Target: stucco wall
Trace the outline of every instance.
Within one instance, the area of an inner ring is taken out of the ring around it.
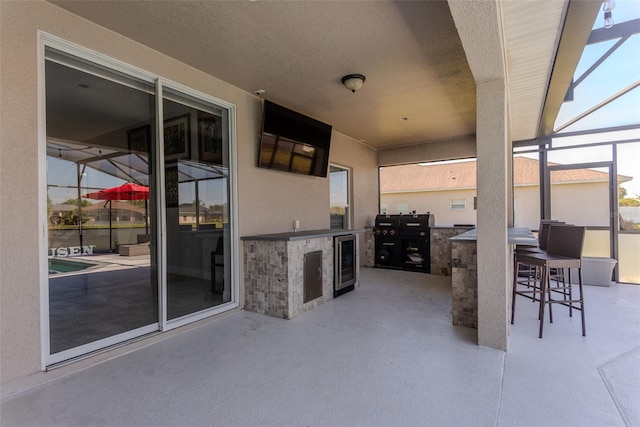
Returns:
[[[38,122],[37,30],[44,31],[236,105],[239,235],[290,231],[292,219],[300,219],[302,229],[329,228],[329,180],[276,172],[256,168],[261,117],[260,100],[253,95],[160,53],[73,15],[47,2],[10,2],[0,1],[0,63],[1,124],[0,132],[0,249],[1,253],[0,272],[0,384],[41,370],[40,282],[46,279],[46,272],[40,270],[39,254],[46,254],[46,234],[39,230],[39,212],[45,212],[44,197],[37,198],[44,189],[44,158],[39,159]],[[377,173],[375,151],[347,137],[334,132],[330,161],[353,167],[354,193],[354,227],[364,227],[377,212]],[[241,284],[240,307],[244,303]],[[243,274],[240,260],[240,279]]]
[[[329,178],[313,177],[257,168],[257,158],[258,136],[256,135],[254,144],[243,151],[243,164],[238,166],[242,176],[242,183],[239,183],[240,199],[245,202],[239,211],[244,212],[241,221],[241,236],[291,231],[293,220],[300,220],[300,230],[329,229]],[[367,222],[372,222],[377,210],[378,191],[376,153],[373,149],[333,130],[330,153],[330,162],[347,167],[352,168],[352,209],[354,213],[352,228],[363,228]],[[248,208],[251,212],[243,211]]]
[[[351,182],[351,208],[353,212],[353,221],[352,228],[360,229],[365,227],[374,225],[375,216],[378,212],[379,193],[378,180],[378,168],[376,164],[376,151],[370,147],[334,131],[332,137],[330,157],[330,162],[340,166],[348,167],[352,169]]]
[[[476,157],[476,141],[474,137],[463,137],[455,139],[436,141],[420,144],[382,149],[378,150],[377,161],[380,166],[387,166],[423,162]]]

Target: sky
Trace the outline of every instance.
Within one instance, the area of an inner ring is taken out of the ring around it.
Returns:
[[[557,128],[589,107],[593,106],[635,82],[640,81],[640,34],[635,34],[621,46],[587,78],[575,89],[575,100],[564,104],[556,121]],[[630,93],[610,105],[591,115],[585,120],[577,123],[566,129],[568,131],[599,128],[614,125],[630,124],[639,122],[640,109],[640,88],[636,88]],[[574,75],[574,80],[580,76],[611,47],[619,40],[612,40],[587,46],[583,52]],[[612,13],[614,20],[618,23],[640,18],[640,0],[618,0]],[[601,11],[595,20],[593,29],[602,28],[603,16]]]
[[[640,34],[635,34],[621,46],[574,90],[574,101],[564,103],[555,122],[555,129],[592,107],[631,85],[640,81]],[[630,92],[563,130],[567,132],[572,131],[593,129],[634,124],[640,124],[640,86]],[[630,196],[640,195],[640,142],[618,145],[618,174],[635,177],[632,181],[622,185]],[[551,152],[549,160],[558,163],[574,163],[612,160],[611,149],[593,147],[588,149],[566,152]],[[611,47],[618,41],[617,40],[586,46],[573,78],[580,76]],[[555,139],[554,144],[570,144],[603,141],[635,139],[640,140],[640,130],[611,134],[572,138],[568,137]],[[617,0],[615,8],[612,13],[614,21],[618,23],[640,18],[640,0]],[[602,28],[603,23],[603,12],[600,11],[592,29]]]

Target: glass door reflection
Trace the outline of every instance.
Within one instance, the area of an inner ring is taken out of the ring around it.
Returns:
[[[229,191],[227,143],[228,139],[227,112],[165,88],[163,102],[164,120],[166,243],[167,320],[172,320],[200,312],[231,301],[229,234]]]
[[[51,48],[47,48],[45,68],[46,96],[47,179],[49,336],[49,353],[53,363],[158,330],[158,290],[155,230],[156,226],[155,216],[154,180],[150,166],[155,156],[153,143],[155,123],[155,90],[152,84],[122,75]]]

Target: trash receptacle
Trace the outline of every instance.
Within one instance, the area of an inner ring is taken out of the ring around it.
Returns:
[[[611,286],[613,270],[618,262],[615,259],[598,257],[582,257],[583,284],[597,286]],[[577,285],[578,279],[577,270],[573,270],[572,275],[571,282]]]

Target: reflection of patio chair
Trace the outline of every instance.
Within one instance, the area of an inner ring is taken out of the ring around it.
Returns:
[[[211,293],[222,293],[224,289],[224,247],[223,236],[219,235],[215,251],[211,252]],[[220,286],[218,286],[218,268],[222,268],[222,274],[220,282]]]
[[[135,244],[119,245],[118,250],[120,256],[131,256],[150,255],[150,241],[145,243]]]
[[[137,242],[138,244],[149,243],[151,240],[151,235],[149,234],[141,234],[137,235]]]

